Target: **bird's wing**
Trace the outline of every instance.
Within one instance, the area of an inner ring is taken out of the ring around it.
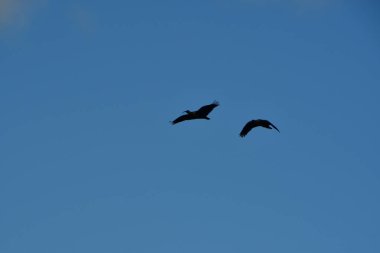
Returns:
[[[187,114],[185,115],[179,116],[179,117],[172,121],[171,120],[172,125],[179,123],[183,121],[189,120],[192,119],[191,115]]]
[[[220,105],[219,104],[217,101],[215,101],[211,104],[203,106],[196,111],[195,113],[199,115],[206,116],[216,107]]]
[[[273,124],[270,122],[269,121],[270,126],[271,126],[279,132],[280,132],[278,128]]]
[[[241,137],[245,137],[248,134],[251,129],[257,126],[256,122],[253,120],[251,121],[250,121],[247,123],[245,125],[241,131],[240,134]]]

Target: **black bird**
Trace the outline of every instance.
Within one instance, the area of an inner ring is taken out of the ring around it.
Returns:
[[[216,107],[220,105],[219,104],[217,101],[215,101],[211,104],[203,106],[196,111],[192,111],[188,110],[184,111],[186,114],[179,117],[172,121],[171,122],[173,125],[179,123],[183,121],[189,120],[200,119],[204,119],[208,120],[211,119],[207,117],[210,112]]]
[[[258,120],[252,120],[247,123],[246,124],[243,128],[241,132],[240,131],[240,136],[243,137],[244,137],[250,132],[252,128],[260,126],[265,128],[272,129],[272,127],[278,131],[279,132],[280,132],[277,127],[270,122],[271,121],[260,119],[256,119]]]

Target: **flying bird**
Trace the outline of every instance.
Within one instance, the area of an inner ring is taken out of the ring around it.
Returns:
[[[260,119],[256,119],[258,120],[252,120],[247,123],[246,124],[243,128],[239,135],[242,137],[244,137],[253,129],[251,128],[260,127],[258,126],[270,129],[272,129],[272,127],[278,131],[279,132],[280,132],[278,128],[270,122],[271,121]]]
[[[183,121],[189,120],[200,119],[204,119],[209,120],[208,114],[216,107],[220,105],[219,104],[217,101],[214,101],[213,103],[203,106],[196,111],[193,111],[187,110],[183,112],[187,113],[181,116],[170,122],[174,125]]]

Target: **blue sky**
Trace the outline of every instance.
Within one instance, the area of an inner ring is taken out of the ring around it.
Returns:
[[[244,1],[221,0],[205,1],[98,1],[0,0],[0,185],[0,251],[6,253],[39,252],[134,252],[138,253],[219,252],[273,252],[376,253],[380,251],[380,195],[378,150],[380,138],[379,132],[380,30],[378,13],[380,5],[375,1],[332,0]],[[221,105],[210,114],[211,120],[187,122],[172,126],[168,123],[187,109],[194,110],[217,99]],[[238,135],[246,121],[262,117],[273,122],[282,132],[256,128],[243,140]]]

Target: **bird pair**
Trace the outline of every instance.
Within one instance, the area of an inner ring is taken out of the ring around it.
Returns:
[[[215,101],[214,102],[208,105],[203,106],[196,111],[192,111],[188,110],[184,111],[186,114],[180,116],[171,122],[173,125],[187,120],[202,119],[210,120],[209,119],[208,115],[215,107],[219,106],[219,102]],[[255,119],[257,120],[252,120],[246,123],[242,130],[241,129],[240,135],[241,137],[245,137],[253,128],[258,127],[262,127],[270,129],[274,128],[275,129],[279,132],[280,132],[278,128],[269,121],[267,120],[259,119]]]

